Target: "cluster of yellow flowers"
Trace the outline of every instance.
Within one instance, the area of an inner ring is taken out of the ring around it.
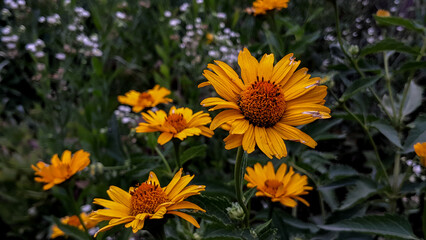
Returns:
[[[219,61],[209,64],[203,74],[207,80],[198,87],[212,86],[218,96],[206,98],[201,102],[201,106],[210,107],[209,111],[223,110],[212,120],[208,113],[200,111],[194,114],[192,109],[171,107],[168,113],[162,110],[150,110],[141,113],[144,120],[136,129],[137,133],[160,132],[157,142],[162,145],[175,138],[181,140],[196,135],[212,137],[216,128],[221,127],[228,130],[229,134],[224,140],[226,149],[241,147],[248,153],[252,153],[256,147],[268,157],[280,159],[288,155],[284,140],[300,142],[313,148],[318,144],[309,136],[295,127],[321,119],[330,118],[330,109],[324,105],[327,92],[327,86],[320,86],[320,78],[311,78],[306,68],[297,69],[301,61],[296,61],[292,54],[288,54],[274,65],[274,54],[265,54],[259,62],[246,48],[238,55],[238,63],[241,70],[239,75],[226,63]],[[206,211],[197,205],[186,200],[189,196],[197,195],[207,187],[203,185],[188,185],[194,176],[182,176],[182,167],[166,187],[162,187],[155,173],[150,171],[148,180],[126,191],[113,185],[106,191],[111,200],[95,198],[93,203],[105,207],[92,213],[89,217],[85,215],[66,217],[61,220],[62,223],[81,228],[83,223],[89,228],[102,221],[108,221],[107,225],[101,228],[98,233],[122,224],[136,232],[143,228],[146,219],[162,219],[166,213],[181,217],[196,227],[200,227],[197,221],[191,216],[178,210],[186,209]],[[306,177],[294,172],[292,168],[283,163],[275,170],[271,161],[264,166],[258,163],[251,167],[247,167],[244,178],[249,188],[257,188],[256,196],[263,196],[289,207],[295,207],[298,200],[308,206],[308,202],[300,197],[312,190]],[[67,149],[60,159],[54,154],[50,165],[40,162],[33,166],[36,181],[45,183],[43,189],[47,190],[63,182],[88,166],[90,154],[80,149],[73,155]],[[168,103],[173,101],[166,97],[171,91],[157,85],[152,89],[142,93],[133,90],[118,98],[119,102],[132,106],[134,112],[140,112],[144,109],[154,107],[161,103]],[[426,166],[426,143],[417,143],[414,148],[422,164]],[[54,226],[52,238],[64,234]]]

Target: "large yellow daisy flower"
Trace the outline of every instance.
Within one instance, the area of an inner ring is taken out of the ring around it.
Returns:
[[[82,170],[89,165],[90,161],[89,156],[91,155],[83,150],[77,151],[71,158],[71,153],[68,149],[62,153],[61,161],[56,153],[51,159],[51,166],[41,161],[36,164],[36,166],[32,165],[32,167],[35,172],[36,177],[34,179],[38,182],[47,183],[43,186],[43,190],[47,190],[53,187],[53,186],[61,183],[73,176],[77,172]]]
[[[132,90],[126,93],[125,96],[118,96],[118,100],[120,103],[132,106],[132,111],[137,113],[148,107],[154,107],[161,103],[167,103],[172,102],[172,99],[164,97],[172,93],[167,89],[158,85],[157,85],[152,89],[141,93],[134,90]]]
[[[82,231],[84,231],[83,225],[82,225],[78,216],[74,215],[72,216],[67,216],[60,219],[61,223],[67,225],[73,226],[76,227]],[[86,228],[86,229],[90,229],[96,226],[99,222],[100,221],[91,220],[87,214],[83,212],[83,213],[80,214],[80,216]],[[57,225],[53,225],[52,228],[52,232],[50,238],[55,238],[60,236],[64,236],[66,234],[61,230],[59,229]]]
[[[268,162],[265,166],[261,167],[260,163],[255,163],[254,168],[248,167],[246,168],[247,174],[245,174],[244,179],[248,181],[247,187],[252,188],[257,188],[256,196],[263,196],[271,198],[272,202],[279,202],[284,205],[290,207],[295,207],[298,203],[294,200],[298,200],[308,206],[310,206],[308,202],[300,197],[300,195],[306,195],[308,190],[312,190],[313,187],[307,186],[308,182],[307,177],[294,172],[292,166],[287,174],[287,166],[285,163],[281,164],[276,173],[275,172],[272,162]]]
[[[276,9],[280,10],[283,8],[287,8],[289,0],[256,0],[253,4],[252,10],[254,15],[264,14],[268,11]]]
[[[182,218],[191,223],[198,228],[200,227],[196,220],[192,216],[176,210],[183,209],[191,209],[206,212],[197,205],[184,200],[191,196],[200,194],[200,191],[205,191],[205,186],[201,185],[193,185],[187,186],[194,176],[182,176],[182,170],[181,168],[171,181],[168,186],[162,188],[154,172],[149,172],[149,179],[136,187],[131,187],[127,192],[115,186],[111,186],[107,192],[112,201],[98,198],[94,199],[94,203],[103,206],[108,209],[101,209],[96,211],[91,214],[91,219],[96,220],[108,220],[109,224],[102,228],[95,234],[108,230],[117,225],[124,224],[126,228],[131,228],[134,233],[142,229],[144,225],[145,219],[162,219],[165,214],[173,214]]]
[[[163,145],[173,138],[177,138],[183,141],[187,136],[199,135],[203,135],[207,137],[213,137],[214,132],[204,125],[211,123],[211,118],[208,113],[200,111],[194,114],[192,110],[188,108],[177,108],[173,106],[170,110],[168,115],[162,109],[155,112],[150,111],[141,114],[146,122],[140,123],[138,127],[136,127],[136,132],[140,133],[149,132],[162,132],[157,140],[159,144]]]
[[[219,113],[213,120],[209,128],[213,130],[225,123],[231,123],[230,135],[225,140],[225,148],[230,149],[241,146],[249,153],[254,152],[256,144],[269,158],[275,157],[282,158],[288,154],[283,140],[297,141],[313,148],[318,144],[311,137],[294,127],[312,122],[318,119],[330,118],[330,109],[324,106],[327,86],[319,86],[320,78],[310,78],[306,67],[295,71],[301,62],[293,59],[293,54],[289,54],[283,58],[274,66],[274,54],[265,54],[259,63],[246,48],[238,55],[238,63],[241,69],[242,81],[236,72],[228,65],[220,61],[214,61],[218,65],[210,64],[206,67],[212,70],[204,70],[203,74],[208,81],[200,84],[199,87],[211,85],[222,98],[214,97],[204,99],[200,104],[206,107],[215,106],[208,111],[220,109],[228,109]]]
[[[420,159],[421,164],[425,167],[426,167],[426,142],[420,143],[421,142],[414,144],[414,149],[416,153]]]

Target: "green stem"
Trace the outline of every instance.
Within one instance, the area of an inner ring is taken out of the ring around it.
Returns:
[[[234,172],[235,188],[237,200],[239,204],[242,208],[245,214],[244,219],[244,223],[246,227],[249,227],[249,212],[245,204],[244,205],[243,194],[243,180],[242,182],[244,170],[243,167],[243,155],[244,151],[241,146],[240,146],[237,151],[236,161],[235,166]]]
[[[75,184],[69,184],[67,187],[68,194],[71,201],[71,202],[73,209],[74,213],[78,218],[84,230],[88,237],[88,239],[92,239],[92,238],[89,233],[87,228],[86,227],[84,222],[80,215],[80,210],[74,197],[74,195],[72,191],[72,186]]]
[[[366,133],[373,147],[376,158],[379,163],[380,167],[381,167],[384,174],[386,178],[389,183],[390,186],[389,177],[378,152],[377,146],[376,145],[371,135],[368,127],[353,113],[349,109],[344,102],[342,105],[345,111],[351,115],[361,126]]]
[[[385,52],[387,51],[383,52],[384,64],[385,72],[385,76],[386,84],[389,95],[390,98],[393,115],[393,118],[391,118],[392,122],[393,122],[396,115],[395,101],[394,100],[391,85],[391,81],[389,71],[389,66],[387,52]]]
[[[160,157],[167,169],[170,174],[172,173],[172,171],[167,161],[164,156],[158,148],[156,145],[155,150]]]
[[[173,141],[172,139],[174,147],[176,159],[176,164],[178,168],[178,169],[182,168],[182,166],[180,160],[180,145],[181,141],[177,139],[173,139]]]
[[[273,215],[274,207],[275,206],[274,203],[275,202],[269,201],[269,208],[268,215],[268,219],[271,219]]]

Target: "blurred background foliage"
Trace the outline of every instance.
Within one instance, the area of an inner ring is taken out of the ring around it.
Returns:
[[[271,221],[267,222],[268,208],[266,199],[252,198],[252,229],[235,229],[238,223],[229,217],[225,209],[235,201],[232,174],[236,150],[226,151],[222,140],[226,135],[225,131],[217,130],[213,138],[195,137],[185,140],[181,146],[185,170],[195,174],[194,183],[207,185],[206,193],[192,200],[207,210],[199,230],[188,229],[175,219],[170,219],[166,231],[174,239],[342,239],[373,239],[377,235],[414,239],[422,237],[422,211],[424,206],[426,171],[414,159],[413,144],[426,141],[426,119],[423,89],[425,84],[425,3],[420,0],[373,1],[369,0],[341,1],[291,0],[288,8],[255,17],[245,12],[253,1],[241,0],[154,0],[98,0],[94,1],[62,0],[15,1],[5,0],[1,3],[0,84],[0,191],[2,239],[44,239],[49,236],[50,226],[55,219],[71,214],[60,203],[67,200],[59,187],[45,193],[33,179],[34,173],[30,166],[41,160],[48,161],[53,154],[83,149],[91,153],[91,166],[76,178],[75,192],[81,206],[91,204],[93,197],[105,197],[109,184],[125,188],[145,180],[149,170],[155,171],[163,183],[172,178],[164,168],[156,151],[156,134],[136,134],[133,129],[141,117],[120,108],[116,97],[132,89],[143,92],[157,84],[170,89],[175,105],[205,111],[199,104],[202,99],[213,94],[211,89],[196,87],[204,78],[201,73],[212,60],[222,60],[237,70],[237,54],[245,46],[259,59],[264,53],[274,53],[277,60],[292,51],[313,76],[320,76],[329,89],[326,105],[332,109],[332,119],[320,121],[302,128],[319,143],[316,149],[309,149],[298,143],[286,142],[290,156],[281,160],[273,159],[275,167],[283,161],[309,177],[314,190],[306,197],[311,206],[292,209],[276,206]],[[174,157],[172,143],[159,147],[171,164]],[[269,160],[257,151],[249,156],[247,165]],[[129,238],[129,231],[116,231],[110,235],[118,239]],[[390,10],[391,18],[374,16],[378,9]]]

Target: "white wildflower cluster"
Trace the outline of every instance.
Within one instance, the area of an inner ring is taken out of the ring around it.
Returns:
[[[131,107],[123,105],[120,105],[117,110],[114,111],[114,113],[118,120],[121,121],[122,124],[130,125],[132,127],[136,127],[140,118],[140,114],[136,114],[131,111]]]
[[[405,158],[402,158],[402,160],[408,167],[412,168],[412,170],[413,174],[409,177],[409,181],[412,182],[416,182],[416,179],[420,179],[421,181],[425,181],[426,179],[426,173],[422,167],[419,163],[410,159],[406,160]]]
[[[19,39],[18,35],[14,34],[12,34],[12,28],[9,26],[5,26],[5,27],[1,29],[2,36],[1,38],[1,42],[5,44],[7,49],[12,50],[12,49],[16,49],[17,43],[19,40]]]
[[[81,44],[82,48],[78,49],[80,50],[78,51],[86,56],[94,56],[98,57],[102,56],[103,52],[99,49],[98,36],[97,34],[92,34],[90,37],[82,33],[76,36],[76,38],[77,42]]]
[[[46,22],[50,25],[60,25],[61,23],[61,16],[60,18],[59,14],[55,13],[55,14],[45,17],[44,16],[40,16],[38,20],[40,23],[44,23]]]
[[[73,32],[78,31],[83,31],[84,29],[83,23],[86,18],[90,17],[90,13],[88,11],[81,7],[75,7],[74,9],[74,13],[77,15],[73,18],[73,22],[67,26],[67,28],[68,30]]]
[[[242,47],[240,41],[240,34],[231,30],[230,28],[226,28],[224,23],[222,22],[218,25],[220,26],[220,30],[214,34],[213,39],[214,37],[213,43],[208,46],[209,50],[208,51],[208,55],[213,58],[226,62],[230,64],[235,64],[238,60],[238,54]]]
[[[24,0],[4,0],[4,3],[5,7],[9,8],[10,9],[21,9],[25,8],[26,4],[26,1]]]
[[[115,17],[117,26],[121,28],[127,26],[127,21],[132,17],[126,16],[128,15],[124,12],[122,11],[119,11],[115,12]]]
[[[26,44],[25,49],[31,53],[37,58],[41,58],[45,56],[45,52],[44,54],[43,49],[45,46],[45,44],[43,40],[39,39],[38,38],[35,42]]]

